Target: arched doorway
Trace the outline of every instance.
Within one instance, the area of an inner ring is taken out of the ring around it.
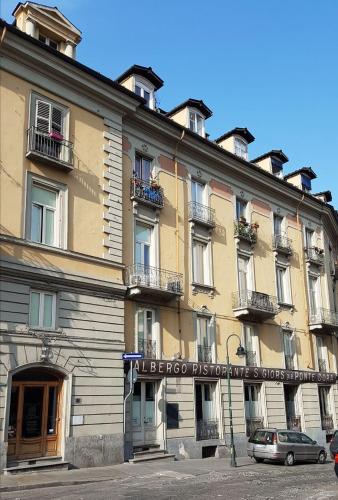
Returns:
[[[12,377],[11,395],[8,426],[8,461],[58,455],[59,449],[60,422],[63,380],[64,376],[58,372],[47,368],[34,367],[20,371]]]

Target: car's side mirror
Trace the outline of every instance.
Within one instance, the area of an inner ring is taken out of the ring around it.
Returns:
[[[317,444],[317,441],[313,440],[315,441],[312,441],[312,444],[315,445]]]

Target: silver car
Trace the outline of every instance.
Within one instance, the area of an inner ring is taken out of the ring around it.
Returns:
[[[301,432],[295,431],[272,429],[257,429],[251,436],[248,441],[247,452],[249,457],[253,458],[258,462],[263,462],[264,459],[284,462],[285,465],[291,466],[297,461],[315,461],[321,464],[325,463],[327,455],[324,446],[319,445],[308,436]]]

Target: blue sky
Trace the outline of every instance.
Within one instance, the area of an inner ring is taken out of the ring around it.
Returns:
[[[214,112],[206,124],[212,139],[236,126],[247,127],[256,138],[250,149],[250,157],[254,158],[270,149],[283,149],[290,161],[285,167],[286,172],[305,166],[311,166],[319,177],[313,183],[313,192],[331,189],[334,198],[332,203],[338,208],[338,155],[336,149],[338,145],[338,39],[337,34],[338,2],[333,0],[212,0],[208,2],[199,0],[142,1],[96,0],[44,0],[45,4],[56,6],[83,32],[83,39],[78,49],[78,60],[110,77],[115,78],[134,63],[153,67],[165,83],[158,95],[161,107],[168,110],[189,97],[202,99]],[[1,17],[12,22],[11,13],[17,2],[13,0],[1,0]]]

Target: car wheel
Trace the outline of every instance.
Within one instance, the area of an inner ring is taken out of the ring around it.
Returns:
[[[254,460],[258,463],[261,463],[265,460],[263,458],[255,457],[254,456]]]
[[[289,452],[286,456],[284,463],[285,465],[289,466],[293,466],[295,461],[294,456],[295,455],[291,452]]]
[[[326,452],[322,450],[319,454],[318,456],[317,463],[322,464],[324,464],[326,460]]]

